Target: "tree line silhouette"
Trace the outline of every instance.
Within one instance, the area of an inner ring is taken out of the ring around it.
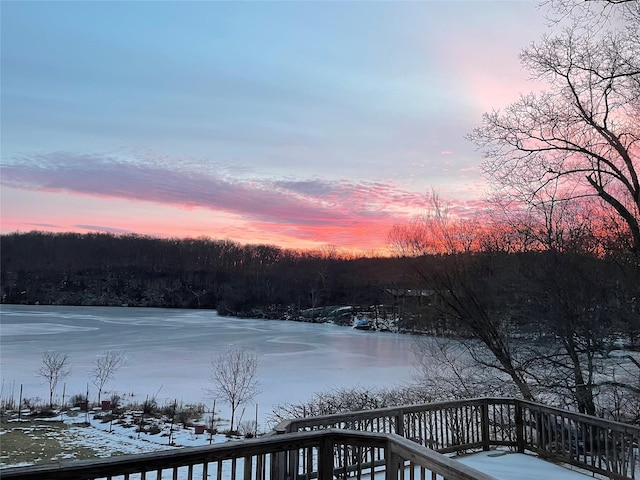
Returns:
[[[14,233],[1,236],[1,283],[3,303],[161,307],[166,308],[212,308],[224,315],[281,318],[288,312],[331,305],[351,305],[365,307],[384,302],[385,288],[394,285],[405,284],[409,287],[402,259],[378,258],[343,258],[331,252],[310,252],[289,250],[267,245],[242,245],[228,240],[194,239],[162,239],[136,235],[49,233],[35,232]]]
[[[278,319],[314,320],[309,310],[320,312],[330,306],[346,305],[354,308],[354,312],[375,310],[376,315],[393,316],[400,330],[459,335],[469,329],[455,321],[463,302],[467,310],[486,303],[487,316],[518,320],[523,328],[534,329],[545,318],[552,317],[556,309],[574,309],[564,315],[583,317],[586,310],[603,312],[598,321],[613,325],[619,331],[635,332],[640,318],[637,301],[639,279],[637,266],[619,255],[597,256],[578,252],[536,251],[517,252],[488,250],[409,256],[345,258],[331,251],[319,252],[289,250],[267,245],[243,245],[228,240],[196,239],[162,239],[135,235],[33,232],[8,234],[1,236],[0,271],[2,304],[78,305],[216,309],[222,315]],[[483,317],[466,312],[465,317],[481,321]],[[474,305],[465,304],[477,297]]]

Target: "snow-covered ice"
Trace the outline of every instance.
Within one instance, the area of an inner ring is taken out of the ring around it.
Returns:
[[[88,386],[90,400],[96,400],[96,390],[88,377],[97,356],[106,350],[123,350],[127,358],[126,364],[106,386],[105,398],[114,391],[125,400],[143,402],[147,396],[156,398],[159,404],[178,402],[211,404],[209,374],[212,357],[232,345],[244,345],[259,355],[258,373],[261,392],[247,408],[245,418],[254,418],[257,403],[262,426],[274,406],[285,403],[303,402],[317,392],[342,387],[389,387],[408,383],[412,380],[414,359],[411,349],[412,339],[409,335],[357,331],[351,328],[332,325],[222,317],[212,310],[181,310],[141,308],[28,306],[1,305],[0,310],[0,327],[2,398],[13,397],[17,401],[21,383],[24,398],[48,399],[47,386],[36,376],[44,351],[53,350],[68,354],[72,372],[65,382],[66,399],[75,394],[85,394]],[[227,407],[218,400],[216,409],[223,416],[228,415]],[[56,400],[60,403],[64,385],[57,388]]]

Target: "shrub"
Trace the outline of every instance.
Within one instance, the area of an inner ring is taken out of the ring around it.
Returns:
[[[162,430],[160,426],[158,424],[154,423],[149,423],[151,424],[140,425],[136,428],[136,432],[138,433],[143,432],[141,433],[146,433],[151,435],[155,435],[161,432]]]
[[[191,426],[193,422],[201,419],[205,411],[205,407],[203,403],[197,404],[188,404],[186,405],[173,403],[166,405],[160,409],[160,413],[166,417],[173,419],[174,423],[181,424],[185,427]]]
[[[201,404],[196,405],[192,405],[188,404],[180,409],[176,413],[175,421],[181,424],[186,427],[191,425],[194,421],[199,420],[204,412],[204,406]]]
[[[151,424],[148,428],[147,433],[153,435],[159,434],[162,431],[160,426],[156,424]]]
[[[252,438],[256,436],[257,430],[257,424],[255,420],[246,420],[240,422],[238,426],[238,433],[239,433],[246,438]]]
[[[114,393],[111,397],[110,400],[110,406],[112,411],[115,411],[120,407],[121,397]]]
[[[58,415],[58,413],[51,408],[47,406],[40,409],[36,409],[35,411],[32,411],[31,415],[37,418],[50,418],[54,417]]]
[[[74,394],[70,399],[70,404],[74,406],[75,407],[80,406],[80,404],[87,401],[87,398],[85,394]]]
[[[149,415],[159,413],[158,405],[154,397],[150,399],[146,399],[142,406],[142,410],[145,415]]]
[[[98,419],[102,422],[100,423],[107,423],[111,422],[114,418],[115,417],[111,414],[107,414],[103,416]]]
[[[39,397],[35,397],[33,398],[23,398],[23,407],[32,410],[36,409],[41,403],[42,402],[40,398]]]

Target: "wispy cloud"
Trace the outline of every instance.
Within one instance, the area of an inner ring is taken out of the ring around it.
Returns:
[[[424,200],[422,195],[404,191],[391,183],[342,181],[332,182],[318,178],[305,180],[275,180],[267,178],[234,178],[211,170],[204,171],[189,164],[173,163],[165,158],[155,162],[144,159],[120,158],[113,156],[59,152],[16,158],[2,165],[2,185],[23,190],[66,193],[151,202],[188,208],[197,207],[224,211],[245,216],[258,221],[308,225],[348,225],[355,220],[372,221],[386,217],[389,211],[419,209]]]
[[[79,229],[94,232],[103,232],[117,234],[126,234],[135,233],[128,229],[123,229],[114,227],[95,225],[78,224],[74,226]]]
[[[60,227],[59,225],[47,223],[29,223],[29,225],[37,228],[54,229],[59,229]]]
[[[248,231],[265,232],[266,238],[289,238],[319,244],[328,243],[353,248],[373,248],[384,244],[391,225],[404,221],[429,209],[425,194],[408,191],[391,182],[381,181],[328,180],[320,178],[300,179],[293,178],[277,179],[256,175],[244,170],[241,175],[223,166],[215,167],[165,157],[81,154],[58,152],[13,158],[2,165],[1,185],[19,190],[69,194],[156,204],[185,209],[202,209],[229,214],[242,219]],[[132,233],[130,226],[75,222],[74,229],[117,233]],[[467,217],[473,205],[459,204],[450,212]]]

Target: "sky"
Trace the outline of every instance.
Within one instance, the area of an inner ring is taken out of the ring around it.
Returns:
[[[511,103],[534,88],[518,61],[518,53],[546,32],[547,22],[534,1],[404,1],[182,2],[160,1],[63,2],[1,1],[1,91],[0,232],[28,231],[133,233],[158,237],[204,237],[304,249],[335,247],[349,251],[383,252],[390,228],[428,210],[427,194],[434,191],[449,203],[454,215],[470,215],[481,206],[488,187],[480,172],[481,153],[464,137],[480,124],[482,113]]]

